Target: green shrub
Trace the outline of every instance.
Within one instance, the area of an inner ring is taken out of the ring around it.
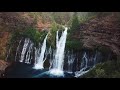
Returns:
[[[21,32],[16,30],[16,31],[11,34],[11,37],[7,46],[9,50],[10,47],[11,49],[9,57],[9,60],[14,60],[14,59],[16,52],[16,48],[18,47],[19,41],[23,38],[30,38],[31,40],[32,42],[33,40],[34,45],[37,47],[41,41],[42,43],[44,39],[47,33],[48,32],[39,32],[37,29],[33,28],[29,28]]]
[[[73,40],[70,41],[69,39],[67,42],[66,40],[66,48],[70,50],[70,49],[75,50],[81,50],[83,47],[83,43],[81,41]]]
[[[98,77],[102,78],[105,78],[106,76],[104,69],[99,69],[101,68],[95,70],[96,74],[96,78],[100,78]]]
[[[22,36],[28,38],[29,38],[33,41],[36,46],[38,46],[39,42],[42,42],[45,37],[46,33],[47,32],[39,32],[37,29],[33,28],[29,28],[23,32]]]
[[[84,77],[82,78],[120,78],[120,66],[119,68],[120,64],[120,63],[118,63],[114,60],[112,61],[108,61],[103,63],[97,64],[95,68],[94,68],[86,74],[82,76]]]

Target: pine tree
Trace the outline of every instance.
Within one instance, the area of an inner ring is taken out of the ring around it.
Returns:
[[[79,20],[77,14],[77,13],[76,11],[73,15],[72,23],[71,28],[72,31],[78,29],[79,25]]]

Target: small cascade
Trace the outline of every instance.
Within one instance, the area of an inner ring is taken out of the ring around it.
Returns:
[[[23,62],[26,54],[25,54],[27,51],[28,45],[30,41],[29,37],[28,39],[27,37],[24,42],[24,44],[21,55],[20,62]]]
[[[58,31],[57,30],[56,41],[56,49],[55,56],[53,60],[52,67],[50,70],[50,74],[52,74],[58,76],[64,76],[63,70],[64,58],[64,52],[65,46],[67,35],[67,29],[69,28],[65,27],[65,31],[61,33],[63,34],[61,36],[59,40],[58,37],[59,39],[58,35]]]
[[[19,62],[23,62],[27,64],[31,64],[31,60],[33,59],[32,55],[34,43],[28,38],[26,38],[24,42],[23,48],[22,51]],[[17,48],[15,59],[15,61],[17,61],[16,58],[17,60],[17,56],[20,46],[20,45],[22,41],[21,39]]]
[[[93,60],[94,60],[94,65],[98,64],[97,63],[97,50],[95,56]]]
[[[56,39],[56,48],[58,48],[59,39],[58,32],[57,30]]]
[[[52,60],[52,50],[51,45],[49,49],[50,60]]]
[[[40,42],[38,47],[39,48],[35,47],[34,48],[35,53],[34,51],[35,55],[34,53],[35,57],[34,56],[35,61],[34,64],[35,66],[38,62],[38,58],[41,52],[41,45]]]
[[[33,49],[33,45],[34,45],[30,40],[30,44],[28,50],[26,54],[25,63],[30,64],[31,64],[32,57],[31,53]]]
[[[82,59],[81,66],[79,67],[81,67],[80,71],[76,71],[75,73],[75,77],[78,77],[88,72],[89,71],[85,71],[86,68],[87,70],[88,64],[88,60],[86,52],[85,52]]]
[[[83,56],[81,64],[81,68],[82,68],[86,69],[88,66],[88,60],[86,52],[85,52]]]
[[[37,63],[35,64],[34,69],[43,69],[44,68],[43,65],[45,60],[44,59],[45,52],[46,48],[46,42],[48,34],[47,34],[44,40],[41,48],[41,52],[38,58],[37,59]]]
[[[50,71],[53,66],[53,61],[55,60],[53,60],[55,56],[56,50],[52,49],[54,50],[51,50],[51,54],[49,55],[51,55],[49,60],[50,66],[49,65],[49,69]]]
[[[79,77],[85,74],[91,70],[93,67],[94,69],[94,67],[97,63],[97,58],[96,60],[97,54],[96,52],[93,59],[92,57],[92,61],[93,65],[91,66],[89,66],[90,60],[89,60],[87,55],[86,52],[85,52],[83,56],[81,64],[81,68],[80,71],[76,71],[75,73],[75,77]]]
[[[34,64],[37,64],[37,62],[38,50],[37,51],[36,47],[34,47],[34,52],[35,50],[34,54],[35,58],[34,57],[35,61]]]
[[[72,54],[70,54],[69,50],[68,52],[68,56],[67,54],[68,60],[68,71],[66,72],[71,73],[72,73],[73,65],[74,59],[75,61],[75,57],[72,52]]]
[[[11,48],[12,47],[10,47],[7,53],[6,59],[5,60],[7,61],[10,54]]]
[[[15,61],[16,61],[19,50],[21,42],[22,42],[22,38],[19,42],[16,52]]]
[[[49,52],[49,64],[50,62],[49,70],[50,70],[53,62],[52,57],[52,49],[50,45]]]

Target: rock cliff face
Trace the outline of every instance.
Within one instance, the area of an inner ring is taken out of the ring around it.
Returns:
[[[11,37],[11,34],[16,31],[22,31],[26,29],[24,28],[26,28],[33,25],[33,20],[30,18],[26,17],[24,13],[20,12],[22,13],[16,12],[12,13],[14,12],[1,12],[0,15],[0,59],[1,59],[5,60],[7,55],[8,50],[9,51],[8,47],[9,41]]]
[[[4,77],[5,69],[11,64],[3,60],[0,60],[0,78],[3,77]]]
[[[93,48],[97,46],[105,46],[111,49],[116,55],[120,56],[120,41],[119,43],[120,37],[120,21],[118,17],[118,13],[115,13],[104,17],[98,18],[96,18],[92,19],[85,23],[80,25],[79,30],[77,30],[77,31],[73,33],[72,38],[80,40],[82,40],[83,44],[84,47],[87,48]]]
[[[43,24],[41,18],[39,17],[36,22],[35,18],[32,16],[31,16],[29,12],[1,12],[0,15],[0,59],[5,60],[8,52],[10,49],[11,48],[8,48],[9,41],[11,37],[12,33],[17,32],[15,31],[22,32],[28,28],[30,27],[34,27],[38,29],[39,30],[45,29],[49,27],[50,27],[50,23],[48,22],[47,22]]]
[[[13,12],[15,13],[11,12],[1,12],[0,15],[0,25],[2,29],[0,30],[1,32],[4,28],[4,31],[8,31],[21,30],[26,30],[24,29],[30,26],[33,26],[34,22],[34,19],[29,17],[30,16],[25,15],[27,14],[23,12]]]

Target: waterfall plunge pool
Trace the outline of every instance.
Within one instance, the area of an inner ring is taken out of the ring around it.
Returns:
[[[74,78],[74,73],[68,73],[64,71],[63,74],[64,72],[64,76],[60,75],[58,75],[50,74],[50,73],[49,69],[37,69],[37,70],[33,68],[33,65],[26,64],[24,63],[18,63],[20,62],[16,63],[13,67],[7,69],[5,75],[6,78]]]

